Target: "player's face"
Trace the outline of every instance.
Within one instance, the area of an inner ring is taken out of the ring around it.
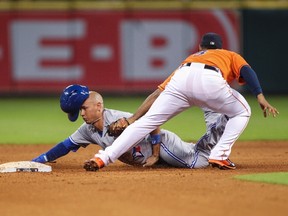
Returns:
[[[80,114],[83,119],[87,124],[91,124],[92,123],[102,115],[101,110],[102,105],[101,103],[94,100],[89,100],[88,98],[83,104],[80,109]]]

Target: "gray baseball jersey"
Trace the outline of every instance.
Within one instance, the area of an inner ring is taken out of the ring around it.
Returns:
[[[177,135],[169,131],[162,129],[161,132],[162,138],[160,152],[160,159],[174,167],[199,168],[208,166],[208,159],[211,149],[210,143],[216,143],[215,137],[209,135],[208,132],[201,138],[197,144],[190,143],[182,141]],[[91,125],[84,123],[68,138],[75,144],[84,147],[90,144],[97,144],[103,149],[112,144],[116,138],[108,135],[108,126],[120,118],[124,117],[128,118],[132,115],[131,113],[109,109],[105,108],[103,112],[104,124],[103,132],[96,129]],[[118,160],[130,165],[143,165],[152,154],[152,147],[149,141],[149,134],[146,137],[121,156]],[[215,132],[219,133],[218,129],[222,130],[224,127],[219,127]]]

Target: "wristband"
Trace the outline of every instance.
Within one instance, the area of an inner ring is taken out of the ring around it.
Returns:
[[[161,134],[157,134],[153,135],[150,135],[150,140],[149,140],[152,145],[155,145],[161,142],[162,141],[162,137]]]

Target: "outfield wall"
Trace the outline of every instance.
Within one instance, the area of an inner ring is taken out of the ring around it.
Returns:
[[[261,83],[266,93],[267,92],[288,94],[288,87],[287,82],[288,78],[287,53],[288,45],[287,41],[288,37],[288,10],[242,10],[243,24],[243,28],[242,33],[244,41],[243,46],[243,53],[245,57],[258,74]]]
[[[239,1],[219,5],[214,9],[206,9],[210,4],[199,4],[177,1],[160,1],[156,4],[146,1],[100,1],[96,2],[88,1],[62,1],[40,2],[21,1],[19,2],[0,2],[0,93],[35,92],[48,92],[55,93],[60,91],[67,85],[73,83],[80,83],[102,92],[147,92],[152,90],[172,72],[186,56],[197,51],[201,35],[211,31],[221,34],[224,40],[224,47],[243,54],[257,72],[262,81],[264,90],[273,93],[288,92],[288,87],[282,84],[284,78],[288,74],[283,60],[283,66],[279,60],[279,56],[270,53],[282,52],[278,49],[274,51],[272,44],[281,43],[276,39],[275,32],[280,33],[272,20],[278,20],[279,7],[264,14],[267,21],[263,25],[263,31],[259,31],[261,22],[261,11],[246,9],[240,11],[239,7],[247,8],[247,5],[239,5]],[[272,36],[275,40],[267,42],[270,56],[260,42]],[[281,9],[285,21],[288,22],[287,11]],[[272,74],[270,69],[276,66],[277,74]],[[280,32],[286,35],[288,30],[282,27]],[[273,27],[273,32],[265,28],[265,26]],[[254,14],[258,14],[258,19],[253,19]],[[285,56],[283,52],[280,57]]]

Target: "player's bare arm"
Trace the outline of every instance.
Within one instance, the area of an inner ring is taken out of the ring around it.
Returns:
[[[160,143],[157,144],[152,146],[153,155],[148,158],[147,157],[146,163],[142,166],[145,167],[150,167],[157,163],[158,159],[159,161],[160,149]]]
[[[147,97],[134,114],[129,118],[127,118],[128,122],[131,124],[138,119],[144,115],[149,109],[158,96],[160,95],[161,91],[160,89],[157,89]]]
[[[160,150],[161,136],[161,132],[159,126],[158,128],[151,132],[150,135],[150,142],[152,146],[152,154],[148,159],[147,157],[146,163],[142,166],[145,167],[150,167],[157,163],[158,159],[159,161],[160,154]]]

